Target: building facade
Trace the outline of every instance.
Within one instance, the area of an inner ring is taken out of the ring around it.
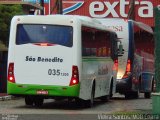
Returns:
[[[83,15],[92,17],[97,18],[125,18],[125,20],[128,16],[128,13],[131,0],[62,0],[63,4],[63,14]],[[160,5],[160,0],[135,0],[135,7],[134,5],[135,11],[135,20],[141,22],[145,23],[153,27],[154,25],[154,15],[153,10],[156,6]],[[55,3],[55,0],[51,0],[50,3],[50,8],[51,10]],[[46,14],[49,14],[47,9],[49,9],[46,5],[45,10],[46,8]],[[52,15],[55,11],[51,12]]]
[[[62,2],[63,14],[81,15],[88,16],[96,18],[122,18],[127,19],[131,0],[61,0]],[[141,22],[145,23],[153,27],[154,27],[154,15],[153,10],[156,6],[160,5],[160,0],[135,0],[134,8],[135,12],[135,20]],[[55,5],[57,0],[43,0],[44,2],[44,13],[45,15],[58,13]],[[43,1],[41,0],[22,0],[20,1],[35,3],[36,4],[38,4]],[[21,0],[2,0],[5,1],[19,1]]]

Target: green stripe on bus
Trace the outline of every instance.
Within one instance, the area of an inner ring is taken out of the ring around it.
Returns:
[[[23,84],[17,84],[9,82],[8,81],[7,89],[7,93],[11,95],[37,95],[37,91],[39,90],[43,90],[48,91],[48,95],[46,96],[63,96],[78,97],[79,95],[80,85],[78,84],[79,85],[67,86],[63,86],[47,85],[39,85]]]

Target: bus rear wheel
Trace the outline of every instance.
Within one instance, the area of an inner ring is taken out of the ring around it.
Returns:
[[[133,93],[133,91],[131,92],[125,93],[125,99],[138,99],[139,97],[139,89],[138,91],[134,91]]]
[[[39,107],[43,105],[44,99],[42,98],[36,97],[38,98],[34,100],[34,105],[37,107]]]
[[[32,106],[34,102],[33,97],[31,96],[26,96],[25,99],[25,104],[27,105],[31,105]]]
[[[110,87],[109,95],[107,95],[100,97],[101,101],[106,101],[107,103],[110,99],[111,97],[112,99],[113,93],[112,94],[113,89],[112,91],[113,87],[113,82],[112,80]]]
[[[128,93],[125,93],[125,99],[130,99],[131,97],[132,96]]]
[[[144,97],[149,99],[150,97],[151,99],[151,92],[145,92],[144,95]]]
[[[134,99],[138,99],[139,97],[139,90],[135,92],[133,92],[133,97]]]
[[[111,96],[108,95],[100,97],[100,99],[101,101],[108,102],[110,98],[110,97]]]

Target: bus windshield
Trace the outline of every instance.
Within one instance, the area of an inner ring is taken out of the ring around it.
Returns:
[[[72,47],[73,43],[73,28],[70,26],[51,25],[42,24],[19,24],[17,27],[17,31],[16,44],[18,45],[32,43],[45,43],[56,44],[68,47]]]

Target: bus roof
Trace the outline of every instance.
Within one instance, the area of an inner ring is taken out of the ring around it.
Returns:
[[[25,15],[15,16],[13,20],[13,21],[18,19],[18,18],[22,19],[22,22],[24,17],[26,19],[27,18],[29,19],[24,22],[31,23],[38,23],[36,24],[40,23],[45,20],[47,21],[48,20],[52,19],[53,21],[55,20],[60,21],[58,20],[65,21],[72,21],[77,20],[81,21],[81,24],[87,26],[100,29],[103,30],[108,30],[106,31],[114,32],[114,31],[109,29],[100,22],[100,21],[93,18],[87,16],[73,15],[62,15],[58,14],[54,15]],[[44,23],[48,23],[48,24],[50,23],[46,22]],[[29,20],[32,22],[27,21]],[[42,20],[41,22],[41,18]]]

